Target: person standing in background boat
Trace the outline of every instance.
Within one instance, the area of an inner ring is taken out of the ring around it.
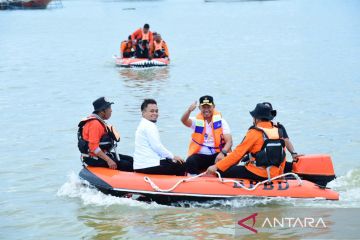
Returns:
[[[151,56],[154,58],[169,58],[169,51],[166,42],[164,41],[159,33],[155,33],[157,34],[154,34],[154,40],[150,47]]]
[[[136,45],[137,44],[139,40],[145,40],[152,44],[153,40],[153,33],[149,30],[150,28],[149,24],[145,23],[147,24],[144,24],[143,28],[140,28],[131,34],[131,40],[132,40],[134,45]]]
[[[231,149],[232,145],[232,138],[229,126],[227,122],[222,116],[222,114],[215,109],[214,101],[212,96],[207,95],[200,97],[199,102],[200,113],[198,113],[196,117],[190,117],[191,112],[195,110],[197,104],[196,102],[192,103],[181,118],[182,123],[193,130],[186,163],[188,173],[192,175],[197,174],[224,158]]]
[[[161,142],[159,132],[156,123],[159,115],[158,111],[157,102],[153,99],[145,99],[141,105],[142,118],[136,131],[135,138],[134,166],[135,172],[151,174],[176,175],[185,175],[185,170],[182,158],[175,155],[165,148]]]
[[[129,35],[128,40],[123,40],[125,41],[121,42],[120,51],[120,55],[121,53],[122,58],[130,58],[134,56],[135,52],[133,43],[131,39],[131,35]]]
[[[253,118],[253,126],[251,126],[242,142],[226,157],[208,168],[207,172],[213,174],[218,170],[222,177],[245,178],[256,180],[262,180],[280,175],[284,172],[286,162],[285,155],[285,143],[283,136],[282,128],[275,126],[272,121],[276,114],[276,111],[269,107],[272,105],[268,103],[259,103],[250,114]],[[245,165],[239,165],[239,161],[247,161]],[[248,154],[248,158],[242,158],[247,154]]]
[[[113,126],[107,124],[105,121],[111,117],[112,111],[111,106],[114,102],[108,102],[104,97],[100,97],[93,102],[94,111],[91,115],[81,121],[78,125],[78,146],[83,163],[90,166],[99,167],[106,167],[126,171],[133,171],[133,157],[116,153],[116,142],[120,142],[120,136]]]
[[[146,23],[143,27],[144,28],[140,28],[131,34],[131,39],[133,42],[134,47],[135,45],[135,54],[136,58],[148,58],[150,57],[149,53],[150,49],[149,48],[153,41],[153,33],[148,29],[150,29],[150,25]]]

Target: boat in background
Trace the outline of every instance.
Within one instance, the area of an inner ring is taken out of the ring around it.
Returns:
[[[128,68],[135,67],[143,68],[150,67],[162,67],[167,66],[170,64],[170,60],[167,58],[154,58],[150,59],[142,58],[123,58],[116,56],[114,56],[116,65],[118,67],[124,67]]]
[[[0,10],[6,10],[25,9],[46,9],[48,5],[52,0],[21,0],[23,1],[15,0],[7,0],[5,1],[0,1]]]

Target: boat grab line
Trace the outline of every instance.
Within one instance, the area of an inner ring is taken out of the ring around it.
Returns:
[[[252,187],[246,187],[242,182],[234,180],[225,180],[223,179],[218,171],[216,171],[218,178],[221,183],[228,183],[228,182],[237,184],[242,188],[248,191],[252,191],[256,189],[259,186],[272,181],[289,175],[293,176],[297,179],[299,187],[301,184],[302,186],[302,181],[298,175],[294,173],[288,173],[282,174],[272,178],[259,182],[255,185]],[[144,181],[150,184],[153,189],[158,192],[171,192],[174,190],[182,183],[190,181],[194,179],[202,176],[206,174],[206,172],[187,178],[181,179],[170,188],[168,189],[162,189],[158,186],[147,176],[144,177]]]

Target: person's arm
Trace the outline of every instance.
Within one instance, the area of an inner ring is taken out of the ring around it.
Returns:
[[[99,145],[100,141],[101,138],[104,132],[102,124],[95,120],[88,123],[92,125],[90,125],[89,128],[89,141],[88,139],[89,145],[89,150],[97,156],[102,159],[106,161],[110,169],[116,169],[117,167],[116,163],[101,150]]]
[[[296,152],[294,147],[290,139],[285,128],[282,124],[279,123],[277,124],[279,128],[282,133],[282,136],[284,140],[286,149],[290,152],[291,155],[293,160],[297,159],[297,158],[302,155]]]
[[[293,160],[295,160],[299,157],[303,155],[304,154],[298,154],[295,150],[293,145],[289,138],[285,138],[287,139],[284,139],[285,143],[285,145],[287,149],[290,153],[292,157]]]
[[[215,164],[216,163],[224,158],[231,149],[233,143],[232,141],[232,137],[229,125],[225,119],[223,117],[222,122],[223,135],[225,143],[225,144],[222,150],[217,156],[215,160]]]
[[[117,164],[108,156],[101,150],[97,153],[96,154],[97,156],[102,159],[106,161],[109,167],[109,168],[113,169],[117,169]]]
[[[170,159],[174,159],[174,155],[168,150],[165,148],[161,142],[159,133],[157,128],[155,125],[150,127],[150,126],[145,129],[145,133],[150,146],[154,152],[156,152],[162,160],[163,159],[167,158]]]
[[[225,134],[223,135],[225,143],[225,144],[222,150],[217,156],[215,160],[215,164],[216,163],[221,160],[225,157],[226,157],[224,153],[225,151],[226,155],[230,150],[232,146],[233,142],[232,141],[232,135],[230,134]]]
[[[224,172],[225,171],[230,167],[239,162],[242,158],[252,147],[255,143],[257,139],[253,131],[249,130],[241,144],[238,145],[229,155],[218,162],[216,164],[209,167],[208,170],[209,173],[213,173],[219,169],[220,170]]]
[[[131,39],[133,43],[135,43],[137,39],[137,38],[141,32],[141,29],[139,29],[137,30],[131,34]]]
[[[197,105],[197,104],[196,100],[194,103],[192,103],[182,116],[181,119],[181,121],[185,126],[190,127],[192,126],[192,120],[190,119],[190,115],[192,111],[194,111]]]

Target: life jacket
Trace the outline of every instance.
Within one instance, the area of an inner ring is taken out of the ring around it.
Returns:
[[[163,47],[164,42],[162,39],[160,43],[155,42],[157,41],[152,42],[154,43],[154,51],[159,51],[157,50],[163,51],[164,49],[164,45]]]
[[[202,114],[200,113],[196,116],[195,123],[195,127],[194,131],[191,136],[192,138],[190,143],[188,152],[188,156],[190,156],[199,152],[202,146],[203,147],[208,147],[211,151],[215,150],[215,152],[220,152],[224,146],[225,145],[225,141],[223,135],[222,121],[222,117],[221,113],[215,110],[214,110],[212,118],[214,143],[214,147],[203,145],[205,137],[206,131],[206,127],[205,120]]]
[[[149,31],[146,33],[145,34],[143,29],[141,29],[142,35],[142,39],[140,40],[147,40],[149,43],[150,39],[150,31]]]
[[[89,142],[83,139],[82,132],[83,132],[83,128],[87,122],[96,120],[98,121],[105,127],[106,133],[101,137],[99,145],[100,149],[101,149],[108,152],[112,150],[115,146],[115,142],[119,142],[120,140],[120,135],[113,126],[106,124],[105,121],[95,114],[91,114],[91,115],[81,120],[78,125],[78,130],[77,134],[78,142],[78,147],[79,151],[83,154],[89,154],[90,152],[89,146]]]
[[[125,46],[123,50],[123,52],[130,52],[134,51],[132,43],[128,41],[124,41],[123,40],[122,45],[126,45]]]
[[[264,142],[260,151],[251,155],[255,159],[255,163],[257,167],[269,167],[274,166],[278,167],[282,164],[285,159],[286,154],[285,151],[285,142],[282,136],[282,131],[276,126],[274,124],[272,128],[262,128],[257,126],[253,126],[249,129],[254,129],[262,132]]]

